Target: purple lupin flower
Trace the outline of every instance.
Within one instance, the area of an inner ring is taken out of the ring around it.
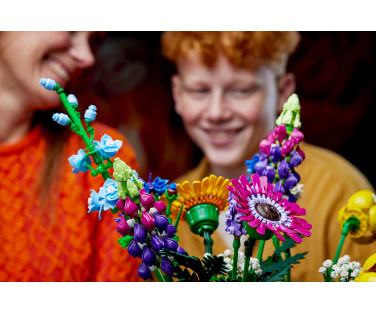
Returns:
[[[174,269],[172,264],[168,259],[166,256],[162,256],[161,263],[161,268],[162,270],[167,276],[172,277],[173,275]]]
[[[129,245],[127,249],[128,253],[133,257],[135,258],[140,257],[142,256],[142,252],[138,244],[137,245],[137,241],[134,237],[133,239]]]
[[[266,176],[268,180],[268,183],[272,183],[274,181],[275,175],[275,169],[273,167],[269,166],[267,166],[264,171],[263,170],[262,176]]]
[[[266,158],[265,160],[261,160],[258,162],[256,164],[254,168],[255,172],[260,175],[261,175],[266,168],[268,164],[268,160]]]
[[[168,249],[172,251],[176,251],[178,247],[178,242],[173,239],[166,236],[165,235],[163,239],[164,241],[164,248]]]
[[[161,233],[166,229],[169,224],[168,218],[164,216],[157,213],[155,213],[153,214],[155,225],[159,232]]]
[[[168,224],[170,225],[167,225],[166,230],[167,236],[171,238],[175,236],[176,230],[176,229],[172,224]]]
[[[232,194],[230,191],[230,196],[228,200],[229,204],[230,204],[226,213],[226,219],[227,217],[226,224],[226,232],[227,232],[232,235],[238,236],[245,235],[246,231],[243,225],[243,221],[238,218],[244,214],[238,213],[237,212],[235,208],[236,204],[236,203],[232,198]]]
[[[274,188],[274,190],[283,194],[284,194],[286,190],[281,181],[277,182]]]
[[[290,172],[289,172],[287,176],[287,177],[284,182],[284,186],[286,189],[290,189],[294,187],[298,182],[299,181],[295,175]]]
[[[270,158],[272,163],[277,163],[279,160],[281,156],[281,148],[279,144],[273,144],[270,150]]]
[[[296,144],[299,144],[304,138],[304,136],[302,132],[301,132],[296,128],[294,128],[290,136],[291,140]]]
[[[286,160],[287,159],[283,159],[279,164],[277,168],[277,172],[278,172],[279,179],[282,179],[286,177],[290,168]]]
[[[289,165],[292,167],[296,167],[302,163],[303,159],[301,155],[295,150],[293,150],[290,155],[290,160]]]
[[[151,247],[157,252],[164,247],[164,243],[162,239],[158,236],[156,234],[152,234],[151,237]]]
[[[282,148],[281,155],[284,157],[290,153],[293,148],[294,148],[295,144],[295,143],[290,139],[286,141],[282,144]]]
[[[145,280],[149,279],[153,279],[151,273],[151,272],[148,266],[143,262],[142,263],[138,269],[137,272],[140,277]]]
[[[187,253],[183,248],[179,246],[180,247],[178,247],[176,252],[183,255],[187,255]]]
[[[146,246],[144,246],[143,249],[142,255],[142,259],[145,264],[149,266],[156,265],[156,256],[154,252],[149,248]]]
[[[137,242],[144,243],[146,243],[145,242],[147,238],[147,232],[142,226],[137,223],[135,223],[134,228],[134,236],[137,241]]]

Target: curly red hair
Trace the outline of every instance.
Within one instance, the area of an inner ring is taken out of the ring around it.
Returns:
[[[165,57],[176,64],[180,60],[187,57],[193,51],[198,53],[202,62],[209,67],[213,67],[219,54],[223,53],[232,65],[236,67],[255,69],[264,64],[283,63],[287,55],[291,54],[295,49],[301,36],[296,32],[290,31],[191,31],[184,32],[180,31],[170,31],[162,34],[162,52]]]

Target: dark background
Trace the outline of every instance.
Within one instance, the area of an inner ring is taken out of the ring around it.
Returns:
[[[109,32],[97,52],[97,62],[93,70],[87,72],[85,78],[76,83],[79,89],[73,91],[79,98],[82,111],[90,104],[97,105],[99,113],[97,119],[117,128],[127,137],[134,147],[140,162],[140,175],[146,179],[151,171],[154,177],[159,176],[172,180],[197,164],[202,155],[185,133],[180,119],[173,110],[173,102],[170,91],[170,76],[175,70],[160,54],[160,32]],[[301,42],[288,64],[288,70],[295,74],[297,83],[297,91],[302,107],[301,118],[306,141],[335,151],[358,167],[368,178],[372,184],[376,187],[376,167],[372,153],[375,130],[376,62],[376,32],[301,32]]]

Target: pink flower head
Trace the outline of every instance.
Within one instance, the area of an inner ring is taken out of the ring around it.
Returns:
[[[143,207],[147,210],[154,206],[155,199],[154,199],[153,195],[152,195],[148,193],[143,189],[141,189],[139,193],[140,197],[140,201]]]
[[[296,144],[299,144],[304,138],[304,136],[302,132],[301,132],[296,128],[294,128],[292,132],[290,137],[292,141]]]
[[[268,134],[268,138],[267,140],[271,143],[275,143],[275,138],[276,136],[275,131],[273,131]]]
[[[133,202],[128,196],[125,200],[124,206],[122,211],[124,211],[124,212],[128,217],[133,218],[138,217],[138,207],[135,202]]]
[[[302,216],[306,214],[306,210],[300,207],[295,203],[291,203],[287,200],[282,198],[283,194],[275,190],[272,184],[267,183],[267,178],[263,176],[261,177],[257,174],[251,175],[252,187],[244,174],[238,179],[232,179],[231,181],[234,187],[228,185],[228,189],[233,193],[233,198],[240,206],[235,206],[236,210],[245,215],[239,218],[244,221],[248,221],[248,226],[255,228],[257,233],[264,235],[266,229],[274,233],[277,238],[285,242],[285,239],[281,233],[284,233],[296,242],[301,243],[303,239],[296,234],[299,233],[305,236],[312,236],[309,230],[313,227],[303,219],[295,216]]]
[[[141,221],[142,227],[143,225],[148,232],[152,232],[155,228],[155,224],[153,216],[148,213],[149,212],[143,211],[142,212]]]
[[[286,129],[286,125],[284,124],[280,125],[282,126],[276,126],[274,132],[277,139],[279,143],[283,143],[282,142],[285,138],[287,133]]]
[[[268,139],[263,139],[260,143],[259,145],[260,151],[264,153],[265,153],[268,157],[270,153],[271,143]]]
[[[121,215],[120,220],[117,224],[116,229],[122,236],[131,235],[132,235],[132,232],[128,224],[126,219],[125,219],[124,215]]]
[[[282,150],[281,155],[284,157],[289,154],[292,150],[294,148],[295,144],[293,141],[293,140],[290,139],[286,141],[282,144]]]

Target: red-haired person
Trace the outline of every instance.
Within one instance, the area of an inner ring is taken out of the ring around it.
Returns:
[[[203,152],[204,157],[198,166],[176,180],[178,182],[200,180],[211,174],[231,179],[246,173],[245,161],[259,151],[259,143],[273,130],[276,118],[286,100],[296,90],[294,75],[285,71],[289,55],[296,49],[300,35],[296,32],[167,32],[162,35],[162,49],[165,56],[176,65],[177,72],[172,78],[172,88],[176,112],[181,116],[186,130],[190,137]],[[330,151],[303,142],[300,146],[306,155],[306,159],[297,169],[304,187],[304,192],[298,204],[307,210],[306,220],[313,225],[311,237],[307,238],[292,251],[295,253],[309,251],[305,259],[292,270],[292,281],[322,281],[322,275],[318,273],[318,269],[326,259],[334,257],[341,233],[337,220],[338,211],[355,191],[366,189],[372,190],[372,186],[360,171],[340,156]],[[202,238],[190,233],[187,224],[180,223],[178,232],[181,244],[191,255],[202,256],[204,252]],[[348,238],[343,248],[343,253],[350,254],[353,259],[363,263],[376,249],[376,244],[358,245]],[[214,236],[213,254],[223,253],[225,249],[232,247],[232,236],[225,232],[225,213],[220,214],[220,225]],[[271,255],[273,248],[271,241],[267,241],[263,257]],[[304,105],[301,111],[304,117]]]

